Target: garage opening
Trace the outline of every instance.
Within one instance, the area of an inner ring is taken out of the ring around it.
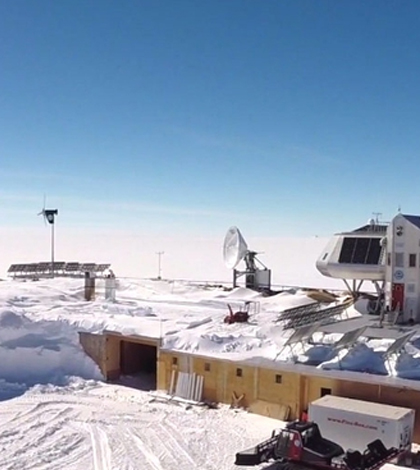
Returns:
[[[143,390],[155,390],[157,378],[157,347],[152,345],[122,340],[120,343],[120,369],[121,373],[120,380],[122,384]]]

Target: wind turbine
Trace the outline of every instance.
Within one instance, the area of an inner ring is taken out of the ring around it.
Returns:
[[[53,278],[54,276],[54,242],[55,244],[54,237],[54,232],[55,218],[58,214],[58,210],[56,209],[46,209],[45,206],[45,195],[44,197],[44,204],[43,208],[40,213],[37,214],[39,215],[43,215],[45,224],[48,222],[51,226],[51,274]]]

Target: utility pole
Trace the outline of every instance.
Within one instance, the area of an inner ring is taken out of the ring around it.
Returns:
[[[158,274],[157,279],[160,280],[161,280],[161,257],[164,253],[164,251],[159,251],[155,253],[158,255]]]

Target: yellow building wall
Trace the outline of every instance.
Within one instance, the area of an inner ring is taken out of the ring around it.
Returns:
[[[300,375],[289,371],[274,370],[262,368],[256,369],[256,385],[257,389],[256,398],[256,402],[251,405],[251,410],[260,413],[260,410],[265,410],[264,414],[267,414],[273,418],[284,419],[293,419],[299,416],[301,404],[301,384]]]
[[[219,374],[219,381],[223,381],[222,402],[225,403],[232,403],[234,394],[237,397],[244,396],[241,402],[241,406],[248,407],[256,398],[257,392],[255,378],[256,369],[253,367],[231,362],[222,363],[223,370],[223,374]],[[241,377],[237,374],[241,371]]]
[[[168,392],[170,386],[172,371],[174,371],[176,375],[179,370],[179,365],[173,365],[173,358],[176,358],[179,364],[179,359],[177,355],[160,351],[158,353],[157,376],[157,389]]]
[[[106,378],[110,380],[118,378],[120,374],[120,346],[121,338],[117,336],[107,335],[106,338]]]
[[[83,348],[85,352],[98,366],[105,378],[106,376],[106,356],[105,337],[102,335],[98,335],[85,332],[79,332],[79,341]]]
[[[195,373],[204,377],[203,400],[228,404],[233,404],[232,395],[238,396],[244,395],[240,405],[255,413],[279,419],[298,419],[303,411],[308,408],[309,403],[321,397],[323,391],[330,391],[334,395],[416,409],[415,441],[420,443],[420,391],[368,383],[356,382],[334,378],[305,374],[278,369],[255,367],[241,363],[187,354],[158,350],[157,377],[157,388],[168,392],[173,370],[177,376],[178,372]],[[118,377],[120,365],[120,343],[123,337],[109,335],[105,336],[80,333],[80,341],[87,354],[98,364],[107,379]],[[276,375],[281,376],[281,383],[276,383]],[[239,368],[242,372],[241,377],[236,373]]]
[[[331,390],[331,394],[337,395],[337,380],[326,377],[314,376],[305,375],[307,376],[302,376],[304,391],[302,398],[302,407],[301,411],[307,409],[309,404],[313,401],[316,400],[322,396],[322,390]]]
[[[193,360],[192,372],[204,377],[203,388],[203,397],[210,402],[215,402],[220,401],[220,399],[224,394],[224,390],[225,386],[224,381],[224,370],[223,363],[206,358],[196,357]]]

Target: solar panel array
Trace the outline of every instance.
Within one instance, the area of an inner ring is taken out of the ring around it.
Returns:
[[[381,251],[380,238],[376,237],[375,238],[361,237],[344,237],[343,243],[339,257],[339,263],[341,263],[375,265],[379,264]]]
[[[110,268],[111,264],[107,263],[98,264],[94,263],[64,262],[54,262],[54,276],[71,277],[84,277],[85,273],[87,272],[95,274],[95,276],[100,277],[104,275],[106,270]],[[52,272],[52,262],[40,262],[38,263],[12,264],[8,270],[8,275],[15,278],[37,278],[51,276]]]
[[[283,329],[296,329],[304,326],[313,324],[315,322],[322,324],[325,324],[331,321],[333,317],[341,314],[354,302],[351,300],[334,306],[321,309],[321,303],[317,302],[306,305],[285,310],[280,316],[277,321],[283,322]]]

